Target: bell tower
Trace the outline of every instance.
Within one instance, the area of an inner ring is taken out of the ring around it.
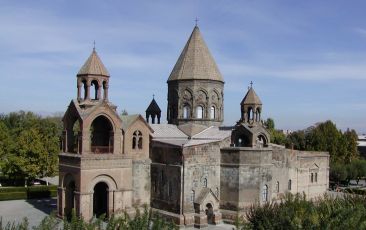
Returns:
[[[242,122],[250,125],[254,125],[260,123],[261,123],[261,119],[262,103],[260,99],[257,95],[253,88],[253,84],[251,81],[248,91],[245,96],[241,102],[241,117],[240,122]]]
[[[232,133],[232,145],[236,147],[242,147],[263,148],[268,147],[270,140],[270,136],[268,132],[263,125],[261,118],[262,107],[262,103],[260,99],[254,90],[252,81],[247,92],[240,104],[241,110],[241,118],[237,123]]]
[[[100,59],[94,47],[91,54],[85,63],[79,71],[77,75],[77,99],[79,102],[84,101],[99,101],[101,100],[108,101],[108,96],[109,80],[110,76],[107,70]],[[91,96],[91,91],[95,92]],[[104,93],[102,94],[102,89]]]

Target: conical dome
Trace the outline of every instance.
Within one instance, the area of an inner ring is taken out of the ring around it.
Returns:
[[[223,79],[219,70],[210,52],[201,35],[199,28],[196,25],[181,54],[172,71],[169,77],[168,81],[183,80],[192,80],[196,79],[205,80],[214,80],[223,82]]]
[[[250,87],[247,93],[241,103],[241,105],[262,105],[262,103],[260,99],[252,87]]]
[[[98,55],[94,48],[93,51],[83,66],[82,66],[77,75],[94,75],[105,76],[109,77],[110,76],[108,72]]]

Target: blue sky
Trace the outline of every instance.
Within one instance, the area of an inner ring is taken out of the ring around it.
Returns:
[[[76,74],[91,52],[94,39],[98,53],[111,75],[110,86],[110,99],[120,110],[125,109],[130,113],[144,113],[154,93],[165,119],[167,87],[166,81],[194,26],[194,19],[198,17],[200,30],[225,80],[225,124],[230,125],[240,118],[240,102],[245,94],[250,81],[254,81],[254,88],[264,104],[263,116],[274,118],[277,128],[294,130],[305,128],[317,122],[331,119],[340,129],[352,128],[361,133],[366,133],[366,13],[366,1],[311,1],[276,1],[129,1],[99,1],[95,0],[81,1],[11,1],[1,0],[0,8],[0,113],[21,110],[29,110],[43,114],[65,111],[71,99],[76,98]]]

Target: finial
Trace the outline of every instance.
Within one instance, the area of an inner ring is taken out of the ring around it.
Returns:
[[[250,84],[250,88],[252,88],[253,82],[251,80]]]
[[[197,17],[196,16],[195,23],[196,28],[198,25],[198,21],[199,21]]]
[[[153,100],[155,95],[156,94],[153,94]]]
[[[93,42],[93,51],[95,51],[95,39]]]

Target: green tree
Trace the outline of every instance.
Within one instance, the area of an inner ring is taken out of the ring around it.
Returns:
[[[31,112],[20,111],[8,114],[9,115],[0,115],[0,135],[1,139],[0,146],[0,157],[3,156],[3,160],[1,165],[3,173],[9,176],[23,179],[27,178],[32,179],[37,177],[52,176],[57,172],[57,164],[61,131],[60,124],[60,118],[51,117],[47,118],[43,118]]]

